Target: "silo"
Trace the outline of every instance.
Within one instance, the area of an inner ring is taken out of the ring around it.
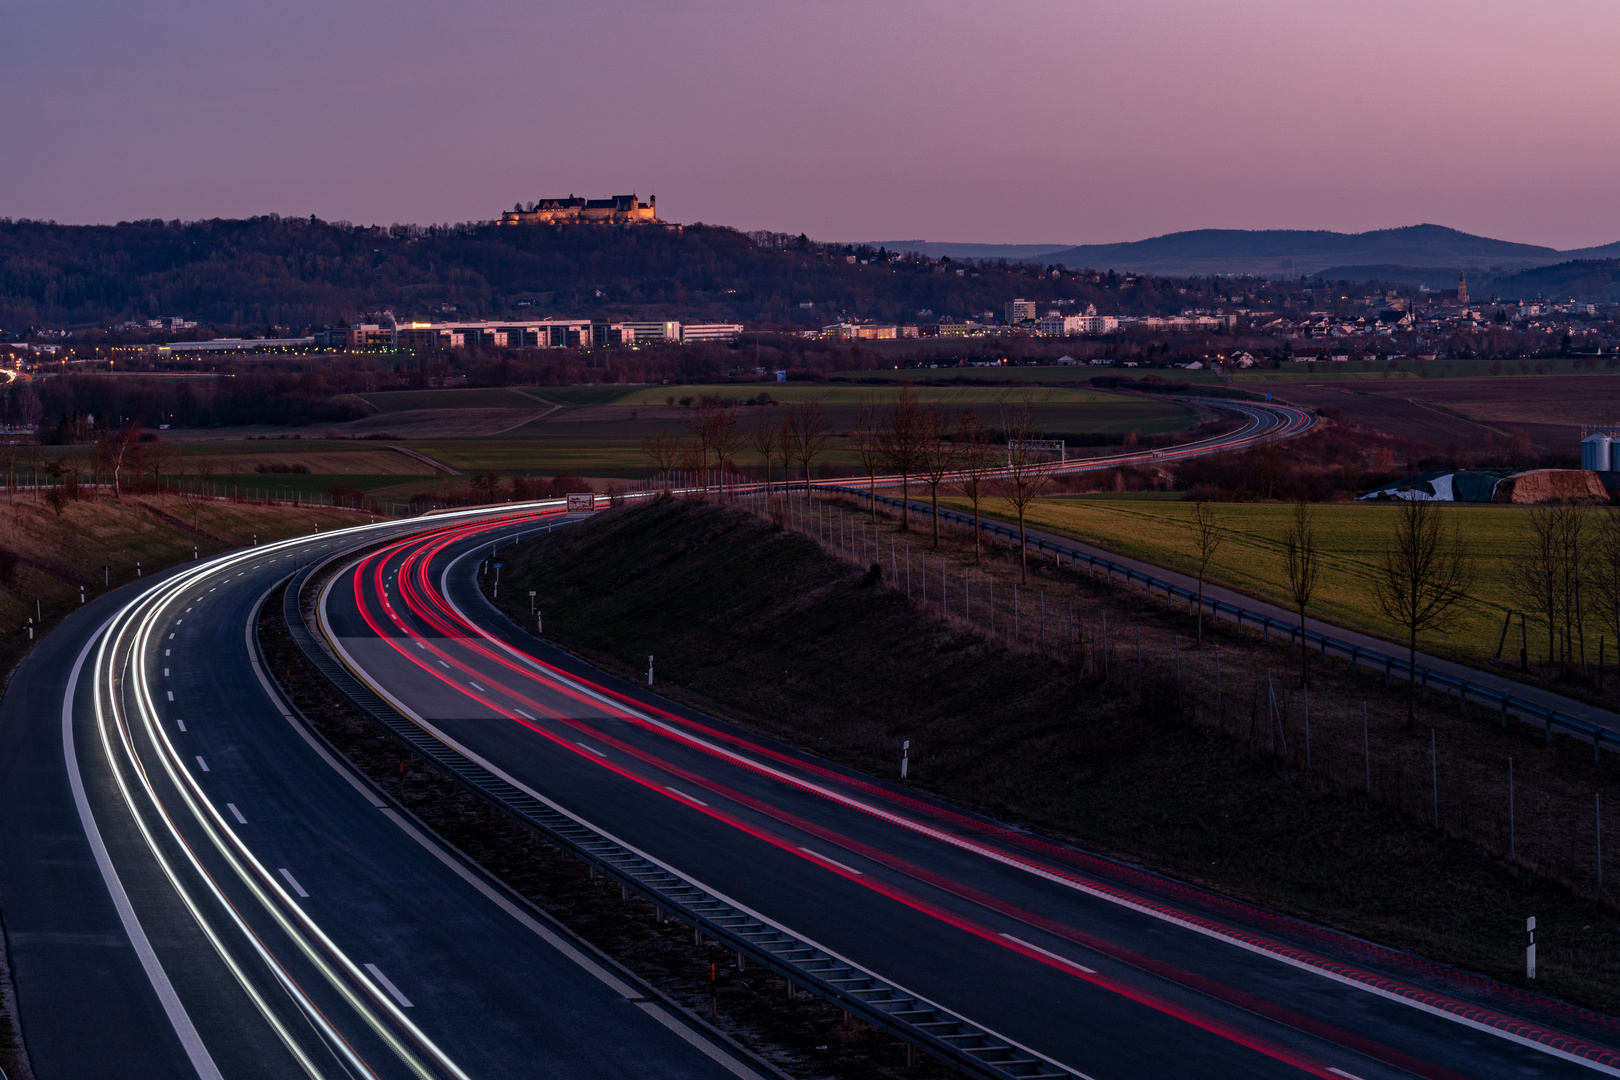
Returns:
[[[1585,470],[1610,471],[1612,464],[1612,441],[1610,436],[1602,432],[1593,432],[1581,441],[1581,468]]]

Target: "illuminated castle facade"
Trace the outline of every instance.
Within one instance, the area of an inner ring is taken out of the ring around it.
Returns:
[[[656,213],[656,195],[643,204],[634,193],[602,199],[587,199],[571,195],[566,198],[543,199],[526,207],[520,204],[511,211],[502,213],[497,224],[504,225],[546,224],[661,225]]]

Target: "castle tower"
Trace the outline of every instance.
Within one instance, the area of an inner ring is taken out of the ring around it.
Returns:
[[[1469,301],[1469,297],[1466,279],[1466,271],[1460,273],[1458,289],[1458,300],[1463,305],[1467,305]]]

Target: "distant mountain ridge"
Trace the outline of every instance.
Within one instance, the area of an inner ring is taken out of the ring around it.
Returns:
[[[1073,269],[1092,269],[1177,276],[1231,274],[1293,277],[1314,275],[1329,268],[1388,267],[1509,272],[1585,259],[1620,258],[1620,243],[1569,251],[1478,236],[1431,223],[1359,233],[1343,233],[1324,230],[1245,230],[1211,229],[1178,232],[1133,242],[1068,246],[925,243],[920,241],[886,243],[891,250],[913,250],[936,257],[1002,258],[1063,265]]]

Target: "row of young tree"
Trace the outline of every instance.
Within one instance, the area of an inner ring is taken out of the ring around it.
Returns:
[[[1547,506],[1533,508],[1529,514],[1529,536],[1513,567],[1515,591],[1526,612],[1531,613],[1546,631],[1546,663],[1568,675],[1587,676],[1589,658],[1588,629],[1595,624],[1601,637],[1597,660],[1601,668],[1604,650],[1620,648],[1620,507]],[[1529,641],[1521,619],[1521,665],[1529,665]],[[1504,639],[1509,628],[1504,621]]]
[[[1032,401],[1027,395],[1015,402],[1004,399],[1000,404],[1000,432],[987,427],[972,409],[956,411],[925,403],[907,386],[885,406],[869,399],[857,407],[854,425],[847,434],[848,446],[866,480],[874,519],[877,511],[876,484],[879,475],[898,477],[900,488],[900,529],[911,529],[910,488],[916,483],[929,489],[933,547],[939,547],[939,500],[942,492],[961,494],[972,506],[977,538],[984,508],[993,500],[1001,502],[1018,521],[1021,541],[1027,539],[1027,513],[1033,501],[1047,490],[1059,461],[1052,456],[1053,447],[1036,428]],[[834,434],[820,398],[776,408],[757,411],[753,423],[743,424],[734,403],[711,399],[697,402],[685,436],[660,431],[643,440],[642,450],[659,475],[669,479],[680,469],[701,477],[713,470],[724,484],[725,470],[746,450],[758,455],[768,491],[773,483],[775,462],[781,461],[787,483],[797,478],[809,489],[813,462],[822,456]]]

